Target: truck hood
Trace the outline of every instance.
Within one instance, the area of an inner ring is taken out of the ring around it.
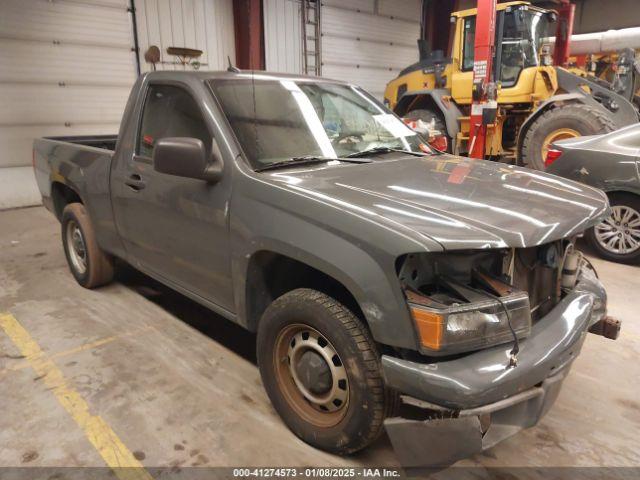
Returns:
[[[514,247],[529,247],[577,234],[596,224],[608,213],[608,201],[603,192],[588,186],[545,173],[495,162],[475,160],[448,155],[423,157],[382,158],[366,165],[332,162],[319,166],[282,170],[270,172],[271,179],[297,192],[360,215],[364,215],[401,233],[430,237],[447,250]]]

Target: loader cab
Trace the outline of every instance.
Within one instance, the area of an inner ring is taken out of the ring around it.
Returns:
[[[551,75],[551,66],[550,49],[544,45],[550,45],[549,38],[553,35],[556,12],[536,8],[526,3],[513,2],[498,5],[495,30],[496,34],[494,66],[494,76],[500,85],[501,89],[498,99],[499,103],[530,102],[538,69],[548,67]],[[456,25],[452,54],[453,65],[451,83],[452,96],[458,104],[471,104],[476,14],[476,8],[455,13],[452,18]]]

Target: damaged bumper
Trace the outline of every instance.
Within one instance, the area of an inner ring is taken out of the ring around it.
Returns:
[[[401,464],[406,470],[426,468],[444,468],[461,459],[471,456],[491,447],[521,430],[535,425],[552,406],[559,393],[562,382],[569,369],[567,368],[561,372],[544,380],[542,384],[501,401],[473,409],[459,411],[456,418],[445,418],[423,421],[409,420],[397,417],[385,420],[385,427]]]
[[[548,314],[534,325],[529,336],[521,342],[516,368],[509,368],[510,343],[481,351],[459,358],[430,364],[414,362],[389,356],[381,357],[386,384],[403,394],[403,400],[415,412],[409,418],[397,417],[386,419],[385,426],[397,454],[404,468],[424,468],[443,467],[488,448],[521,430],[535,425],[553,404],[572,362],[579,353],[589,328],[604,318],[606,311],[606,295],[600,283],[593,275],[581,277],[577,286]],[[431,416],[414,415],[416,411],[431,412]]]

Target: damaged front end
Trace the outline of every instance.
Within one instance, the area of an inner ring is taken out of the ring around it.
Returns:
[[[398,273],[416,329],[417,352],[404,351],[381,357],[386,384],[401,393],[402,404],[398,416],[385,420],[386,429],[401,463],[406,469],[443,468],[492,446],[522,429],[535,425],[555,401],[562,382],[579,352],[588,331],[615,338],[620,326],[606,316],[606,293],[590,265],[575,248],[573,240],[562,240],[530,248],[407,255],[399,260]]]

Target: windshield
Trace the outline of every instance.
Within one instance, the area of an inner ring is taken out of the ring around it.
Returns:
[[[293,158],[313,156],[331,158],[343,157],[377,147],[384,147],[419,152],[426,148],[423,143],[423,139],[383,106],[359,88],[327,82],[299,80],[278,79],[264,75],[256,75],[254,80],[248,73],[244,78],[211,81],[210,84],[247,158],[255,170]]]
[[[538,12],[521,8],[505,14],[502,41],[500,80],[504,86],[511,86],[515,84],[522,69],[529,67],[534,67],[540,65],[540,52],[543,44],[550,35],[550,23],[548,15]]]

